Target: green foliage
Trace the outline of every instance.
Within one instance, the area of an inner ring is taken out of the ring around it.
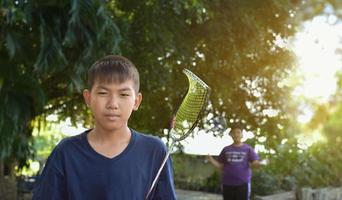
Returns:
[[[103,1],[79,1],[75,0],[69,1],[9,1],[5,0],[1,2],[0,57],[1,62],[0,77],[0,91],[1,97],[0,104],[0,127],[1,131],[0,138],[0,160],[19,161],[21,167],[25,162],[26,158],[33,155],[29,143],[32,133],[32,122],[38,115],[46,116],[52,113],[64,113],[60,117],[64,120],[67,114],[75,121],[79,120],[80,115],[85,109],[80,105],[81,101],[80,91],[84,86],[83,82],[88,66],[98,58],[106,54],[119,52],[118,43],[122,39],[117,29],[116,24],[106,9]]]
[[[10,162],[15,158],[16,158],[20,166],[25,166],[26,156],[31,155],[33,153],[29,147],[30,137],[33,126],[31,126],[30,121],[38,111],[42,102],[35,100],[35,96],[41,95],[41,91],[33,79],[26,75],[17,74],[16,78],[13,74],[8,74],[7,78],[12,78],[11,84],[4,80],[0,93],[0,125],[1,129],[0,140],[0,158]]]
[[[221,177],[220,173],[216,170],[206,179],[204,190],[210,192],[219,193],[221,190],[220,186],[221,184]]]
[[[178,106],[187,89],[187,81],[181,72],[183,68],[188,68],[203,79],[212,88],[210,109],[206,110],[215,116],[210,119],[204,119],[202,125],[208,130],[215,125],[214,118],[223,117],[228,119],[228,124],[241,122],[256,133],[256,142],[259,138],[266,137],[266,142],[259,142],[274,153],[267,153],[265,157],[276,164],[270,166],[268,173],[274,173],[278,182],[292,172],[293,165],[298,166],[304,163],[310,166],[309,156],[305,157],[299,152],[295,142],[290,140],[297,132],[289,116],[293,108],[289,101],[290,88],[279,83],[290,73],[294,65],[293,54],[281,45],[295,33],[298,24],[302,18],[306,19],[322,12],[322,4],[329,2],[335,7],[339,7],[337,1],[317,1],[303,4],[299,1],[242,1],[228,0],[200,1],[186,0],[182,1],[132,0],[107,1],[101,0],[41,1],[15,1],[3,0],[0,4],[0,60],[1,64],[0,73],[0,160],[18,161],[22,167],[27,157],[33,156],[31,139],[34,122],[38,118],[43,121],[50,114],[58,114],[60,121],[70,117],[73,123],[80,122],[91,125],[91,115],[84,104],[80,91],[84,88],[87,69],[94,61],[106,54],[121,54],[131,59],[140,71],[144,98],[140,110],[133,115],[130,123],[133,128],[157,135],[162,135],[162,130],[168,127],[169,118]],[[337,129],[328,133],[330,138],[338,138]],[[283,138],[289,138],[289,143],[282,144]],[[274,111],[277,115],[271,115],[266,111]],[[301,184],[310,179],[303,177]]]
[[[342,151],[342,138],[341,134],[342,128],[342,124],[341,120],[342,114],[342,105],[340,102],[335,109],[333,113],[331,113],[323,128],[323,133],[325,137],[325,142],[317,143],[310,147],[309,151],[305,155],[305,159],[303,164],[305,164],[307,172],[305,177],[298,177],[302,184],[306,184],[312,186],[325,186],[329,185],[334,186],[340,186],[342,183],[342,174],[341,170],[342,166],[342,156],[340,152]]]
[[[267,195],[275,193],[279,191],[280,187],[279,182],[278,184],[277,178],[273,175],[260,170],[261,171],[258,171],[254,172],[252,180],[252,193],[254,194],[263,195]]]
[[[295,173],[294,174],[298,183],[298,186],[322,187],[331,186],[340,186],[342,183],[341,174],[340,170],[342,166],[340,162],[342,158],[338,152],[342,149],[336,146],[321,143],[320,145],[319,143],[310,147],[309,151],[302,155],[302,157],[299,169],[295,169]]]
[[[49,120],[48,122],[38,125],[35,127],[40,127],[39,131],[37,128],[33,131],[34,139],[33,145],[36,152],[35,160],[39,161],[40,162],[45,162],[45,161],[48,157],[53,149],[57,144],[57,143],[67,136],[63,135],[60,131],[61,128],[58,122]]]
[[[173,164],[174,172],[174,181],[177,188],[194,190],[198,190],[212,192],[220,192],[220,176],[219,172],[215,170],[213,166],[205,161],[205,156],[200,156],[181,154],[177,153],[172,155]]]
[[[327,121],[324,125],[324,130],[323,128],[324,134],[328,140],[328,142],[336,145],[337,146],[341,144],[342,144],[342,138],[341,134],[342,130],[342,120],[341,122],[342,116],[342,102],[340,102],[335,109],[335,111],[330,115],[328,120]]]
[[[83,103],[80,91],[83,87],[87,68],[98,58],[108,53],[120,53],[131,59],[137,66],[141,74],[144,99],[140,109],[131,120],[131,127],[158,135],[168,124],[169,118],[177,106],[186,90],[186,79],[179,75],[184,67],[189,68],[206,81],[214,89],[211,96],[212,107],[210,111],[215,115],[225,115],[229,119],[243,121],[252,130],[258,128],[267,135],[279,132],[277,124],[285,123],[281,113],[286,107],[285,97],[289,89],[279,87],[277,83],[286,76],[292,65],[292,56],[290,52],[275,43],[276,38],[285,39],[294,33],[294,29],[288,28],[289,23],[295,27],[296,21],[291,19],[289,11],[296,8],[296,2],[254,1],[249,2],[241,1],[140,1],[134,0],[126,1],[112,1],[107,4],[103,0],[93,1],[2,1],[1,8],[0,56],[2,67],[0,76],[1,96],[5,96],[0,116],[1,133],[1,158],[12,157],[27,157],[28,153],[11,152],[11,147],[15,138],[21,139],[24,145],[30,139],[32,130],[27,128],[36,116],[57,113],[62,120],[70,116],[73,122],[91,123],[91,117]],[[270,117],[262,111],[269,109],[279,111],[277,117]],[[276,141],[283,136],[276,134]]]
[[[138,112],[134,114],[131,123],[133,127],[137,127],[141,130],[158,134],[162,128],[166,128],[171,114],[177,107],[187,87],[186,79],[180,75],[183,68],[188,68],[198,75],[213,88],[210,99],[212,107],[209,111],[215,116],[223,116],[228,119],[228,124],[238,121],[244,123],[248,129],[260,132],[264,135],[274,137],[274,143],[267,143],[272,149],[283,138],[287,136],[277,125],[287,126],[287,100],[289,89],[278,84],[290,71],[293,65],[293,55],[280,45],[275,44],[276,38],[284,41],[295,32],[295,28],[288,28],[288,25],[296,26],[297,21],[290,17],[290,10],[296,10],[296,3],[267,1],[260,2],[252,1],[248,3],[239,1],[188,1],[176,2],[153,1],[133,3],[135,1],[118,1],[113,12],[129,16],[126,20],[129,24],[121,29],[123,34],[122,52],[134,61],[141,72],[142,88],[144,99]],[[273,110],[277,112],[277,116],[271,116],[265,113],[266,110]],[[214,123],[212,119],[202,121],[210,128]]]

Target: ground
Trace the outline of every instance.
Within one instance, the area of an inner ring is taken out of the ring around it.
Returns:
[[[222,196],[218,194],[207,193],[203,192],[194,191],[184,190],[177,189],[176,191],[178,199],[179,200],[222,200]]]

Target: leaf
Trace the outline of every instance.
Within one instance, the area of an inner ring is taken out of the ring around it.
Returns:
[[[13,58],[16,52],[16,45],[12,35],[9,31],[6,36],[6,45],[9,55],[11,59]]]
[[[3,86],[4,80],[4,79],[5,78],[0,77],[0,94]]]
[[[72,74],[70,78],[72,82],[75,87],[75,89],[78,91],[76,92],[81,92],[84,86],[83,82],[81,78],[78,74]]]

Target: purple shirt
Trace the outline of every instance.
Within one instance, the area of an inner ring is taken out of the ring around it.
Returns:
[[[224,164],[224,167],[222,177],[222,181],[223,185],[231,186],[235,186],[250,182],[252,174],[249,163],[255,160],[260,160],[253,148],[246,144],[241,144],[243,145],[238,147],[231,145],[224,147],[219,156],[218,159],[220,163]]]

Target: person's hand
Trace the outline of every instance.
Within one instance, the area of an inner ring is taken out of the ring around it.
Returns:
[[[176,119],[176,115],[173,115],[170,122],[170,128],[174,128],[175,127]]]
[[[269,164],[269,161],[267,160],[262,160],[259,162],[261,166],[265,166]]]
[[[210,155],[208,154],[206,157],[209,162],[219,169],[222,170],[224,165],[218,161]]]
[[[268,164],[267,160],[254,160],[254,161],[250,163],[250,165],[251,167],[257,169],[255,168],[259,168],[267,165]]]
[[[206,163],[210,162],[213,158],[210,154],[207,154],[206,156],[205,154],[204,163]]]

